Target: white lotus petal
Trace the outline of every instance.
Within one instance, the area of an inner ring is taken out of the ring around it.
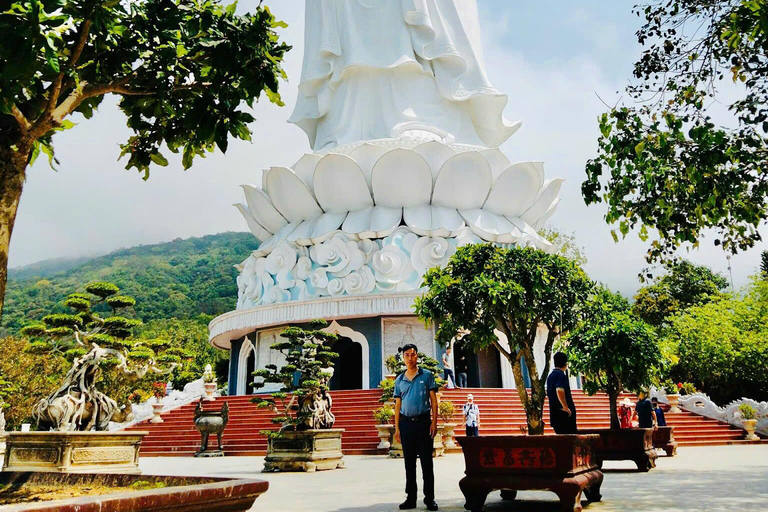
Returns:
[[[503,217],[481,209],[475,209],[471,210],[458,210],[461,215],[475,234],[487,241],[501,243],[513,243],[517,241],[521,235],[520,230],[508,220]]]
[[[269,168],[265,168],[267,169],[262,169],[262,175],[261,182],[262,180],[261,190],[266,191],[267,189],[267,176],[269,172]]]
[[[534,203],[520,218],[530,224],[535,224],[541,218],[542,218],[557,197],[561,187],[565,180],[560,178],[556,178],[545,182]]]
[[[255,219],[270,232],[275,233],[289,222],[277,211],[264,191],[252,185],[240,185],[243,189],[248,207]]]
[[[269,239],[259,246],[258,251],[264,255],[268,254],[278,245],[287,239],[288,236],[299,226],[300,222],[294,222],[286,225],[274,234],[272,238]]]
[[[476,152],[465,152],[453,156],[443,165],[436,179],[432,201],[434,205],[468,210],[481,208],[486,200],[491,189],[492,177],[490,166],[487,160],[480,154]]]
[[[349,157],[356,161],[362,171],[369,189],[372,190],[372,170],[379,158],[389,151],[389,150],[383,147],[367,143],[365,143],[351,152],[350,151]]]
[[[552,216],[556,210],[561,200],[562,199],[558,198],[551,204],[546,213],[537,221],[534,227],[537,230],[541,229],[545,224]]]
[[[483,206],[484,209],[496,214],[515,217],[519,216],[533,205],[539,193],[543,180],[542,175],[544,166],[539,162],[524,162],[514,164],[504,171],[495,183],[487,200]]]
[[[295,242],[300,245],[307,246],[325,241],[329,237],[341,226],[347,216],[346,212],[342,213],[326,213],[316,218],[303,221],[286,239],[290,242]]]
[[[488,162],[491,168],[493,180],[494,184],[501,174],[509,167],[511,163],[507,157],[497,148],[480,151],[480,153]]]
[[[392,208],[376,206],[371,208],[367,208],[357,211],[349,213],[342,226],[342,230],[346,233],[354,234],[363,239],[381,238],[387,236],[395,230],[400,224],[402,218],[403,212],[402,208]]]
[[[240,203],[234,204],[246,221],[249,229],[256,238],[261,241],[268,240],[272,235],[272,233],[263,227],[254,217],[248,207]]]
[[[539,235],[533,227],[521,219],[507,217],[507,219],[521,231],[522,235],[518,244],[521,246],[525,246],[532,245],[537,248],[546,252],[551,253],[555,250],[555,246]]]
[[[292,168],[297,176],[306,184],[310,191],[314,191],[313,182],[315,168],[322,158],[323,156],[312,153],[308,153],[301,157]]]
[[[388,152],[380,158],[374,166],[372,173],[372,187],[375,205],[393,208],[430,204],[432,191],[432,175],[428,164],[421,155],[411,150],[403,149],[397,149]]]
[[[354,211],[374,206],[364,175],[355,160],[347,156],[335,154],[326,155],[316,166],[314,178],[314,191],[318,201],[323,210],[328,213],[344,213]]]
[[[433,178],[433,183],[446,161],[456,154],[455,150],[448,145],[435,141],[431,141],[426,143],[421,144],[412,150],[421,155],[426,160],[430,167]]]
[[[463,220],[455,208],[448,208],[440,206],[430,205],[424,205],[422,206],[409,207],[403,209],[403,218],[406,224],[416,233],[422,236],[443,237],[454,236],[465,224]]]
[[[296,175],[292,170],[282,167],[272,167],[267,174],[267,192],[277,210],[291,223],[310,219],[321,215],[323,212],[316,202],[307,186]]]

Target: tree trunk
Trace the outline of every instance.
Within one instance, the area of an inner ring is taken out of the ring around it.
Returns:
[[[14,151],[8,147],[1,147],[0,152],[0,319],[2,314],[7,281],[8,258],[10,242],[25,179],[25,172],[29,151]]]
[[[538,369],[533,354],[533,341],[530,345],[523,348],[524,359],[526,364],[531,382],[531,397],[526,412],[528,424],[528,435],[543,435],[544,431],[543,412],[545,395],[544,382],[539,376]]]
[[[621,429],[620,422],[618,416],[617,405],[618,397],[621,391],[608,391],[609,398],[610,416],[610,421],[611,429]]]

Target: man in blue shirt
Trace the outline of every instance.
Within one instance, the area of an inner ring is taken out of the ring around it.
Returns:
[[[406,365],[406,370],[396,378],[394,387],[395,409],[395,439],[402,443],[406,475],[406,500],[398,507],[403,510],[416,508],[417,495],[416,466],[416,457],[420,458],[424,484],[424,503],[431,512],[439,509],[435,501],[433,461],[432,457],[433,439],[437,432],[437,412],[438,406],[436,392],[438,388],[435,382],[434,375],[429,371],[418,367],[418,350],[414,344],[408,344],[403,347],[403,360]]]
[[[653,396],[652,401],[653,411],[655,412],[657,421],[657,426],[661,427],[666,425],[664,413],[658,402],[658,398],[654,397]]]
[[[567,367],[567,355],[561,352],[557,352],[553,358],[555,368],[548,377],[546,385],[550,412],[550,424],[557,434],[577,434],[576,413],[576,409],[571,394],[570,384],[566,373]]]
[[[647,393],[643,390],[638,391],[638,401],[635,406],[635,415],[638,420],[638,424],[639,428],[655,428],[656,426],[657,418],[651,401],[647,399]]]

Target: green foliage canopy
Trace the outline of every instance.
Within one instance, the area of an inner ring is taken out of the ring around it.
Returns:
[[[690,381],[699,389],[706,393],[716,402],[724,405],[735,399],[746,397],[761,401],[768,400],[768,382],[765,377],[765,371],[768,366],[768,283],[760,279],[754,279],[744,299],[727,297],[692,307],[671,319],[667,334],[667,340],[676,350],[677,362],[671,370],[672,377],[678,381]]]
[[[617,412],[617,398],[623,390],[637,391],[650,385],[652,379],[665,363],[656,340],[656,334],[649,325],[633,316],[629,311],[628,305],[623,298],[601,286],[587,303],[585,321],[562,341],[563,347],[569,357],[569,365],[575,371],[583,374],[586,379],[584,390],[589,394],[604,390],[609,396],[611,407],[611,428],[620,428]]]
[[[415,310],[422,319],[434,321],[437,325],[437,340],[445,344],[459,339],[468,350],[481,350],[492,345],[511,363],[521,401],[526,411],[529,434],[543,434],[544,383],[548,373],[553,344],[558,336],[576,327],[581,317],[582,308],[594,284],[574,262],[562,256],[547,254],[531,248],[506,249],[487,244],[473,244],[460,247],[445,267],[431,269],[424,275],[424,283],[429,289],[423,297],[416,300]],[[543,369],[537,369],[533,348],[540,326],[548,330],[544,344],[545,364]],[[531,380],[531,396],[526,391],[522,370],[523,360],[527,366]],[[506,343],[500,342],[495,330],[500,331],[507,339]]]
[[[641,288],[636,295],[633,307],[633,313],[651,325],[658,326],[662,324],[670,317],[676,313],[684,310],[693,305],[705,303],[715,298],[720,297],[729,284],[725,277],[703,265],[697,265],[686,260],[667,265],[668,272],[656,280],[651,285]]]
[[[768,216],[768,146],[768,7],[765,0],[656,0],[635,9],[645,22],[637,33],[639,44],[649,44],[634,67],[635,82],[626,89],[635,106],[616,106],[599,118],[598,155],[587,163],[582,190],[587,205],[604,201],[608,204],[606,222],[617,225],[622,237],[638,226],[641,239],[646,240],[655,233],[646,257],[648,263],[674,261],[676,249],[684,243],[697,247],[704,229],[714,229],[717,234],[714,243],[733,253],[753,246],[761,237],[756,227]],[[736,128],[717,126],[708,114],[711,104],[727,102]],[[727,96],[718,93],[718,87],[730,80],[739,86],[729,87]]]

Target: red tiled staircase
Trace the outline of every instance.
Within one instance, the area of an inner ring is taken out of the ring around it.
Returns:
[[[332,391],[336,427],[346,429],[341,442],[344,454],[375,454],[379,440],[371,412],[379,406],[380,390]],[[481,435],[521,434],[520,427],[525,425],[525,416],[516,391],[507,389],[467,389],[445,391],[442,399],[452,401],[456,407],[455,422],[461,424],[460,408],[468,392],[472,392],[481,412]],[[222,438],[226,455],[263,455],[266,450],[266,439],[260,430],[277,428],[270,421],[272,413],[251,403],[251,396],[220,397],[211,406],[220,407],[224,400],[229,403],[229,423]],[[141,451],[143,456],[190,456],[199,448],[200,436],[193,426],[194,402],[162,415],[165,422],[159,424],[141,423],[128,430],[149,430],[142,444]],[[677,414],[666,414],[667,424],[675,427],[675,437],[680,446],[729,444],[744,442],[742,430],[721,422],[683,411]],[[588,396],[579,391],[573,391],[579,428],[604,428],[609,426],[609,407],[607,395]],[[548,418],[548,411],[545,406],[544,418]],[[553,433],[548,426],[544,432]]]

